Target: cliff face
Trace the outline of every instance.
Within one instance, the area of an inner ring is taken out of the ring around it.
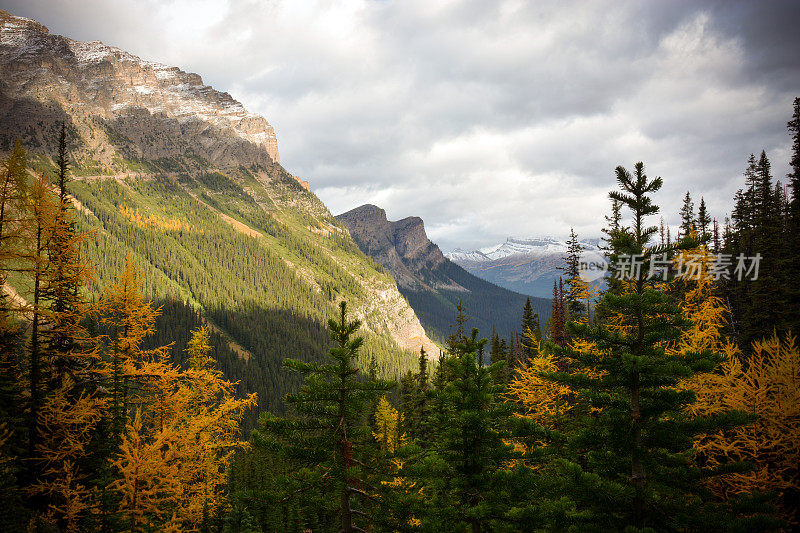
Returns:
[[[422,219],[418,217],[410,217],[394,222],[388,221],[385,211],[377,206],[366,204],[336,217],[348,227],[351,234],[364,252],[391,272],[401,288],[413,290],[425,290],[443,288],[454,290],[466,290],[437,269],[447,260],[438,247],[427,238]]]
[[[465,326],[467,331],[476,326],[484,336],[490,335],[493,328],[504,334],[518,330],[526,297],[474,276],[444,256],[438,246],[428,239],[422,219],[411,216],[395,222],[387,220],[385,211],[373,205],[364,205],[336,217],[345,225],[362,251],[387,269],[397,281],[399,290],[412,306],[426,330],[443,340],[453,333],[452,327],[459,303],[470,317]],[[548,299],[532,298],[531,303],[545,324],[551,307]]]
[[[150,161],[171,157],[182,158],[190,153],[215,165],[280,163],[275,130],[262,116],[249,112],[227,93],[218,91],[205,84],[199,75],[139,58],[129,53],[98,41],[81,42],[49,33],[46,27],[33,20],[16,17],[0,9],[0,115],[4,123],[2,144],[7,146],[16,135],[29,143],[48,144],[50,136],[46,134],[57,121],[65,120],[70,125],[81,151],[92,155],[95,162],[114,169],[116,155]]]

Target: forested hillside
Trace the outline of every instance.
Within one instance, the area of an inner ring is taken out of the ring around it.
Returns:
[[[174,354],[181,354],[190,324],[207,323],[227,377],[239,383],[239,392],[258,392],[260,409],[281,410],[287,386],[295,381],[278,370],[284,357],[310,358],[325,351],[326,325],[338,302],[346,298],[367,328],[365,359],[376,358],[380,374],[397,375],[410,367],[420,347],[435,350],[410,306],[397,290],[393,278],[363,254],[318,198],[280,165],[274,131],[264,118],[248,112],[240,103],[206,85],[198,75],[144,60],[99,42],[83,43],[49,33],[41,24],[0,11],[0,113],[4,117],[0,133],[0,150],[8,154],[17,139],[23,143],[31,176],[53,175],[62,123],[69,183],[66,187],[76,209],[76,228],[90,233],[85,250],[96,274],[85,290],[94,300],[114,281],[129,254],[141,270],[145,294],[165,310],[159,321],[171,325],[174,335],[159,329],[160,340],[175,340]],[[28,300],[32,288],[13,274],[6,283]],[[62,87],[71,87],[68,97]]]
[[[322,234],[320,218],[286,204],[305,201],[321,210],[314,199],[288,176],[269,183],[270,193],[249,171],[242,169],[232,178],[218,171],[193,178],[188,174],[155,174],[145,179],[96,179],[71,182],[69,188],[81,206],[77,228],[94,235],[86,250],[97,275],[87,290],[97,296],[112,283],[128,254],[141,266],[145,294],[165,309],[160,320],[171,329],[203,319],[211,325],[213,342],[224,349],[218,356],[227,377],[240,382],[240,392],[258,392],[262,409],[283,410],[282,397],[297,382],[279,370],[284,357],[311,359],[325,351],[327,336],[325,328],[334,301],[344,298],[357,304],[371,298],[364,286],[368,280],[391,287],[392,278],[377,271],[358,250],[345,231],[332,220]],[[395,376],[409,367],[414,357],[400,349],[385,329],[367,337],[365,361],[375,356],[382,374]],[[380,316],[386,310],[365,308],[365,322],[383,326]],[[184,348],[178,341],[173,352],[180,353]]]

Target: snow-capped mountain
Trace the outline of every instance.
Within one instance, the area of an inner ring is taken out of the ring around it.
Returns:
[[[504,243],[472,251],[466,251],[456,248],[452,252],[445,254],[448,258],[473,274],[486,280],[506,288],[534,296],[549,297],[552,293],[553,282],[564,274],[558,269],[563,266],[568,246],[566,241],[551,236],[531,238],[508,238]],[[585,250],[597,251],[600,240],[596,238],[579,240]]]

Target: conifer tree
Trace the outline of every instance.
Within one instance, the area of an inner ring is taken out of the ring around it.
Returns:
[[[701,199],[698,211],[697,223],[699,232],[699,238],[702,240],[706,240],[710,238],[710,233],[709,233],[711,221],[710,217],[707,211],[706,205],[702,196],[701,195]]]
[[[562,280],[560,278],[558,284],[554,281],[552,309],[550,320],[549,336],[549,340],[555,344],[563,347],[567,342],[566,319],[566,306]]]
[[[27,218],[25,204],[27,186],[25,178],[27,164],[25,151],[17,139],[10,154],[0,167],[0,287],[5,287],[8,275],[13,268],[17,268],[23,254],[22,248],[24,233],[24,222]],[[17,336],[19,332],[15,307],[3,288],[0,292],[0,351],[2,360],[4,380],[13,378],[12,367],[16,366],[12,356],[18,340]],[[11,405],[5,405],[4,398],[3,412]]]
[[[800,257],[800,97],[794,99],[793,106],[793,114],[791,119],[787,124],[792,140],[791,150],[790,171],[788,175],[790,192],[788,196],[789,204],[787,222],[787,243],[784,254],[790,258]],[[800,270],[789,263],[785,265],[787,269],[787,305],[789,309],[800,309]],[[788,319],[787,328],[796,334],[800,334],[800,313],[793,313]]]
[[[19,408],[24,393],[20,377],[24,368],[20,349],[23,334],[20,306],[6,294],[7,277],[12,269],[19,268],[24,261],[25,246],[24,245],[26,215],[26,154],[18,140],[8,157],[0,166],[0,418],[3,422],[3,444],[0,448],[0,456],[5,457],[0,482],[3,499],[10,502],[19,497],[17,489],[17,476],[21,468],[19,458],[24,449],[20,445],[21,437],[25,432],[25,422]],[[10,529],[20,513],[15,513],[15,507],[0,509],[0,528]]]
[[[696,221],[694,213],[694,206],[689,191],[687,191],[683,201],[683,204],[680,211],[681,223],[678,238],[681,239],[689,236],[696,226]]]
[[[30,217],[26,224],[28,249],[26,255],[29,262],[29,270],[32,283],[31,321],[28,357],[28,389],[30,399],[28,409],[28,442],[27,447],[28,467],[28,483],[34,483],[41,476],[41,465],[33,459],[36,455],[36,448],[40,438],[41,423],[40,418],[50,360],[42,336],[42,330],[49,320],[50,310],[44,295],[50,270],[48,250],[51,241],[57,206],[55,199],[47,186],[44,176],[40,176],[32,183],[27,200],[27,209]],[[41,507],[45,504],[38,498],[33,507]]]
[[[538,313],[535,313],[532,308],[530,297],[528,297],[524,306],[522,319],[521,330],[523,340],[521,341],[523,358],[518,363],[523,363],[527,360],[535,356],[538,348],[538,345],[541,340],[541,331]],[[538,342],[530,342],[526,339],[531,339]],[[494,351],[494,342],[491,349]],[[499,339],[498,341],[498,350],[499,348]]]
[[[406,423],[412,436],[420,440],[424,444],[427,440],[429,436],[429,426],[428,419],[430,415],[430,399],[431,391],[428,373],[428,355],[421,346],[418,362],[418,370],[414,377],[415,379],[415,388],[411,404],[411,411],[410,416],[411,420]]]
[[[531,449],[521,443],[531,445],[532,437],[541,437],[541,433],[530,420],[512,416],[513,404],[504,401],[501,394],[505,387],[500,384],[498,374],[504,362],[486,366],[477,364],[485,339],[478,340],[476,328],[470,336],[455,345],[450,357],[441,363],[447,366],[451,378],[437,393],[440,409],[433,413],[433,453],[421,463],[418,471],[425,472],[422,491],[427,501],[425,515],[420,517],[422,530],[431,531],[484,531],[528,529],[541,520],[541,511],[532,500],[535,487],[533,471],[523,463]],[[514,440],[519,440],[520,446],[514,447]]]
[[[326,502],[338,516],[341,532],[363,531],[372,520],[367,504],[374,498],[366,482],[365,461],[369,460],[361,454],[366,443],[371,440],[369,433],[361,422],[367,402],[395,386],[389,381],[360,379],[355,360],[364,339],[352,336],[360,328],[360,322],[348,320],[346,303],[340,303],[338,320],[329,320],[329,326],[335,346],[330,350],[331,363],[321,364],[290,359],[285,361],[285,366],[304,375],[304,385],[300,392],[287,395],[287,402],[294,406],[299,416],[295,419],[280,419],[267,413],[262,419],[264,430],[257,433],[257,440],[267,445],[280,446],[297,465],[306,465],[305,478],[294,480],[300,485],[295,494],[311,489],[317,493],[330,495],[336,504],[330,500]],[[356,522],[362,523],[363,527],[356,526]]]
[[[565,266],[560,269],[564,272],[568,289],[565,296],[567,313],[570,319],[575,320],[586,313],[586,309],[581,297],[586,288],[586,284],[580,277],[580,255],[583,249],[573,228],[570,229],[570,237],[567,243],[567,254],[564,259]],[[523,336],[525,332],[523,329]]]
[[[676,355],[666,353],[664,346],[678,338],[686,324],[680,309],[667,294],[654,288],[643,270],[628,281],[621,293],[606,292],[598,305],[600,319],[593,324],[571,323],[570,327],[575,337],[595,343],[592,349],[567,349],[562,352],[569,362],[570,374],[550,374],[549,378],[570,387],[580,401],[587,401],[590,409],[580,418],[582,429],[568,435],[572,445],[588,451],[578,462],[563,463],[567,489],[598,526],[619,530],[627,527],[677,529],[712,527],[723,515],[688,488],[700,473],[698,468],[685,460],[685,454],[691,450],[691,437],[698,432],[697,423],[680,415],[693,400],[693,394],[674,389],[681,377],[687,377],[698,371],[712,369],[720,356],[707,352]],[[632,227],[618,232],[614,240],[614,247],[624,254],[648,256],[653,252],[663,253],[664,248],[648,246],[658,227],[647,225],[646,218],[658,212],[658,207],[652,203],[651,194],[661,189],[662,178],[648,179],[642,163],[636,163],[633,175],[622,167],[617,167],[616,175],[621,191],[612,191],[609,195],[630,209],[633,216]],[[713,427],[712,420],[704,420],[705,427]]]
[[[490,344],[490,354],[489,363],[494,364],[500,361],[507,362],[501,376],[503,381],[507,382],[510,377],[510,373],[507,361],[507,353],[505,345],[501,341],[499,336],[493,328]]]

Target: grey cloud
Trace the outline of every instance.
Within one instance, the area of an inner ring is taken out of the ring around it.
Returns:
[[[305,178],[335,213],[372,201],[385,208],[390,217],[422,216],[430,233],[444,248],[485,246],[510,235],[566,234],[572,225],[581,235],[598,235],[607,207],[606,190],[614,186],[613,168],[644,160],[651,174],[665,177],[665,188],[657,199],[668,223],[675,223],[682,193],[702,194],[718,219],[728,211],[748,154],[767,149],[777,178],[785,176],[791,98],[800,94],[800,34],[794,30],[800,7],[796,2],[694,1],[559,2],[555,3],[460,1],[319,2],[232,0],[225,2],[133,2],[5,0],[10,11],[39,19],[53,31],[84,40],[100,39],[143,56],[200,73],[205,81],[230,92],[252,110],[260,112],[276,127],[282,159],[288,170]],[[182,4],[193,13],[176,11]]]

